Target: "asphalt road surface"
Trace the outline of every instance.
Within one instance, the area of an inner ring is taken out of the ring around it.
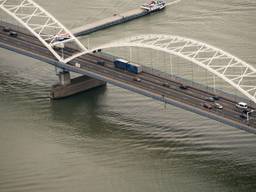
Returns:
[[[184,89],[180,88],[181,83],[179,82],[173,81],[144,72],[139,74],[135,74],[115,68],[112,60],[96,53],[94,54],[87,54],[75,59],[68,63],[70,65],[75,66],[75,62],[80,64],[80,70],[84,70],[92,72],[113,80],[150,92],[163,97],[163,99],[171,99],[205,111],[205,112],[214,114],[230,120],[236,123],[250,126],[256,128],[256,123],[255,119],[251,117],[249,121],[240,117],[241,113],[236,107],[236,102],[223,97],[222,97],[216,102],[223,106],[223,109],[214,108],[214,102],[205,101],[207,100],[205,99],[213,96],[211,93],[191,87]],[[48,49],[36,38],[29,34],[19,32],[17,37],[10,36],[8,32],[4,32],[2,27],[0,25],[0,42],[29,52],[55,60],[57,60]],[[63,53],[66,56],[74,54],[76,51],[70,48],[64,48]],[[204,107],[205,102],[212,106],[212,110]],[[97,64],[97,61],[104,61],[104,65]]]

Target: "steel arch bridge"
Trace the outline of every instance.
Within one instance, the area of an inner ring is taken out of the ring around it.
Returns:
[[[36,37],[40,40],[43,45],[48,48],[51,53],[55,56],[57,60],[61,62],[66,63],[70,61],[75,58],[87,53],[87,49],[73,34],[48,12],[32,0],[0,0],[0,8],[12,17],[28,30]],[[73,55],[64,56],[64,55],[54,50],[54,46],[58,46],[58,44],[62,44],[63,47],[65,44],[69,44],[77,50]],[[60,41],[56,41],[60,37],[64,38]]]
[[[255,103],[256,103],[256,69],[252,66],[236,57],[220,49],[210,45],[191,39],[177,36],[167,35],[153,34],[148,35],[142,35],[126,38],[109,43],[98,47],[93,50],[121,47],[135,47],[152,49],[164,52],[180,57],[193,63],[205,69],[213,74],[217,76],[238,90],[247,97]]]
[[[123,39],[107,44],[98,47],[97,49],[101,49],[119,47],[135,47],[148,48],[172,54],[187,60],[203,68],[222,79],[238,90],[256,104],[256,69],[252,66],[236,57],[222,50],[204,43],[195,40],[177,36],[155,34],[157,35],[142,35]],[[73,34],[48,12],[32,0],[0,0],[0,8],[12,17],[32,33],[35,37],[39,39],[44,46],[48,48],[51,53],[55,56],[57,60],[63,63],[67,63],[72,60],[78,57],[93,51],[86,48]],[[54,47],[59,44],[66,44],[75,48],[77,51],[72,54],[65,57],[55,50]],[[67,38],[61,41],[56,41],[56,39],[60,34],[64,34]]]

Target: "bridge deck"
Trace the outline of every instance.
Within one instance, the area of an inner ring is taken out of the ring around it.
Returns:
[[[115,68],[113,64],[113,60],[101,55],[92,54],[84,55],[67,64],[59,63],[51,53],[34,37],[29,34],[18,32],[18,38],[10,37],[7,32],[3,32],[0,26],[0,46],[7,49],[32,57],[57,66],[65,68],[68,70],[95,78],[112,84],[138,93],[173,105],[181,108],[216,120],[251,132],[256,133],[256,123],[255,119],[251,119],[248,123],[246,120],[240,118],[240,112],[235,110],[235,106],[236,102],[226,98],[222,97],[218,102],[225,107],[223,110],[212,109],[212,110],[205,109],[202,104],[205,103],[205,99],[213,94],[190,86],[188,90],[182,90],[179,88],[180,82],[175,81],[154,75],[149,72],[142,72],[141,74],[137,75],[124,71]],[[65,48],[64,50],[65,54],[71,54],[74,50],[70,48]],[[106,64],[103,66],[97,65],[97,61],[104,60]],[[141,82],[134,81],[134,77],[140,77]],[[75,62],[79,62],[81,66],[80,68],[75,67]],[[162,85],[166,81],[170,86],[169,88]]]

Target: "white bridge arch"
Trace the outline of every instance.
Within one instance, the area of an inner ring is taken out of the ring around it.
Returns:
[[[165,52],[175,55],[190,61],[196,64],[224,80],[250,99],[251,100],[256,103],[256,69],[247,63],[232,55],[222,50],[204,43],[195,40],[177,36],[165,35],[160,35],[142,35],[124,39],[100,46],[96,49],[101,49],[117,47],[135,47],[148,48]],[[73,34],[48,12],[32,0],[0,0],[0,8],[12,17],[31,32],[34,36],[40,40],[42,44],[48,48],[51,53],[55,56],[58,61],[66,63],[78,57],[93,51],[94,50],[88,50]],[[64,44],[72,45],[76,51],[71,55],[63,56],[63,54],[55,50],[54,47],[59,44]],[[66,38],[60,41],[56,41],[56,38],[60,35],[64,35]]]
[[[151,34],[153,35],[141,35],[123,39],[112,42],[98,47],[93,50],[102,49],[112,48],[119,47],[134,47],[147,48],[165,52],[180,57],[196,64],[203,68],[222,79],[238,90],[247,97],[255,103],[256,103],[256,69],[252,66],[236,57],[222,50],[204,43],[195,40],[177,36],[167,35]]]
[[[28,30],[36,37],[40,40],[42,44],[48,48],[51,53],[55,56],[57,60],[61,62],[66,63],[70,61],[75,58],[87,53],[87,48],[83,46],[83,45],[73,34],[48,12],[32,0],[0,0],[0,8],[12,17]],[[58,46],[58,44],[62,44],[62,46],[66,44],[72,45],[77,51],[71,55],[65,56],[61,53],[55,50],[54,51],[54,46]],[[56,41],[56,40],[60,34],[64,37],[62,41]]]

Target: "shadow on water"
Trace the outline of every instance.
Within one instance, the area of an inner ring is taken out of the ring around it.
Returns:
[[[211,179],[215,182],[221,183],[227,186],[231,189],[251,191],[255,186],[252,181],[256,179],[255,172],[256,168],[252,161],[242,161],[243,157],[236,157],[237,153],[242,152],[243,148],[238,148],[230,146],[223,146],[224,141],[220,141],[215,143],[213,141],[207,142],[209,136],[199,133],[179,135],[181,133],[172,129],[168,129],[168,126],[161,126],[162,136],[159,136],[159,131],[155,136],[154,131],[150,134],[137,130],[138,126],[141,130],[151,126],[157,129],[157,125],[148,123],[134,119],[132,127],[128,125],[122,127],[118,124],[108,122],[102,117],[104,105],[103,101],[108,91],[106,87],[102,87],[62,100],[52,101],[51,106],[51,116],[53,120],[68,125],[65,131],[65,133],[83,138],[92,138],[99,142],[97,147],[93,146],[89,150],[92,156],[96,156],[97,161],[105,166],[118,167],[126,165],[132,162],[138,162],[142,161],[146,164],[152,160],[163,163],[159,167],[164,169],[166,174],[175,167],[181,169],[181,165],[190,174]],[[82,148],[85,147],[84,144],[77,144]],[[249,148],[248,153],[255,155]],[[82,139],[81,142],[87,142]],[[133,129],[134,125],[137,129]],[[232,134],[230,139],[232,140]]]
[[[107,87],[101,87],[78,95],[64,99],[50,102],[48,110],[50,122],[54,122],[50,128],[57,132],[64,132],[65,137],[61,136],[62,144],[70,145],[66,135],[71,136],[76,139],[71,144],[82,153],[92,156],[95,161],[100,165],[111,167],[130,167],[138,166],[139,169],[145,168],[148,170],[162,170],[162,175],[168,176],[182,172],[184,178],[191,177],[207,178],[207,182],[211,180],[218,183],[227,186],[234,191],[252,191],[256,187],[253,181],[256,179],[255,172],[256,168],[253,161],[243,161],[243,157],[236,157],[237,154],[242,153],[243,147],[236,148],[231,145],[227,146],[224,140],[217,141],[211,140],[210,135],[196,131],[196,127],[189,129],[174,127],[155,122],[147,122],[142,119],[127,117],[123,114],[107,109],[105,101],[109,91]],[[34,99],[40,96],[48,87],[38,87],[25,82],[13,86],[18,87],[22,85],[23,89],[18,95],[24,94],[30,105],[39,105]],[[233,138],[240,143],[243,137],[236,134],[225,137],[231,142]],[[115,117],[119,121],[109,122],[105,115]],[[245,149],[251,157],[252,159],[256,156],[252,149]],[[2,80],[4,87],[9,87],[11,78],[7,80]],[[46,98],[41,98],[41,105],[47,105]],[[24,89],[28,89],[25,94]],[[33,94],[28,92],[34,92]],[[11,92],[10,90],[7,95]]]
[[[227,131],[222,138],[216,133],[212,132],[213,135],[198,131],[196,127],[175,127],[175,125],[162,123],[163,119],[156,121],[147,121],[134,116],[130,117],[125,113],[120,113],[112,110],[111,105],[108,100],[108,92],[113,90],[106,87],[102,87],[71,97],[65,99],[48,102],[48,98],[42,96],[48,94],[49,86],[42,86],[14,78],[10,78],[8,73],[0,75],[0,82],[8,100],[13,100],[18,98],[23,109],[25,101],[27,105],[27,110],[44,110],[43,114],[47,113],[51,127],[61,139],[62,144],[70,144],[67,140],[68,136],[74,136],[75,140],[70,143],[82,153],[89,153],[101,165],[112,167],[140,166],[139,168],[162,170],[162,174],[167,175],[179,172],[183,172],[190,177],[206,178],[213,181],[227,186],[234,191],[252,191],[256,187],[254,182],[256,178],[255,172],[256,168],[255,164],[253,160],[256,156],[254,148],[242,145],[244,139],[248,141],[252,147],[255,142],[251,137],[242,135],[238,132],[234,133]],[[58,135],[59,132],[64,132],[64,137]],[[109,121],[109,118],[115,118],[115,121]],[[151,110],[151,107],[146,107],[145,110]],[[212,139],[216,136],[221,139]]]
[[[66,124],[69,128],[79,132],[79,134],[88,134],[97,135],[101,133],[101,132],[105,132],[103,124],[98,116],[98,111],[101,105],[101,100],[104,96],[108,87],[104,86],[98,88],[90,90],[86,92],[62,99],[56,100],[52,100],[50,108],[51,116],[52,120]]]

